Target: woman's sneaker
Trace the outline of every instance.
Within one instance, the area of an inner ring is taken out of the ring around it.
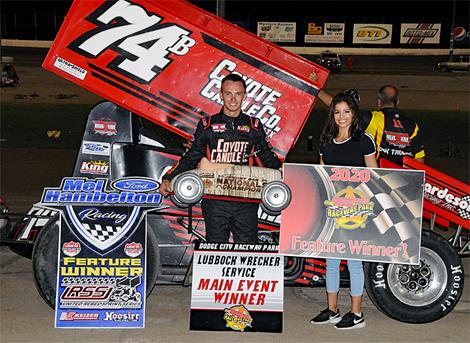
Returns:
[[[361,316],[357,316],[357,315],[351,312],[348,312],[342,319],[342,320],[335,325],[336,330],[337,329],[344,330],[351,329],[362,328],[366,326],[364,314],[362,313],[361,312]]]
[[[335,312],[327,308],[322,311],[316,317],[312,318],[310,322],[313,324],[325,324],[330,323],[335,324],[341,321],[341,318],[340,313],[338,308],[336,312]]]

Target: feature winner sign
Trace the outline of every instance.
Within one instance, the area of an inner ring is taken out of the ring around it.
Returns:
[[[297,55],[291,53],[187,2],[180,0],[165,1],[125,0],[114,1],[96,0],[75,0],[44,62],[43,67],[95,93],[188,139],[192,136],[200,119],[220,111],[221,101],[219,96],[222,78],[231,73],[239,73],[247,82],[247,97],[242,106],[243,111],[249,115],[260,119],[273,146],[280,158],[284,159],[290,149],[297,139],[315,102],[318,91],[324,84],[328,76],[327,70]],[[313,72],[317,73],[319,81],[313,82],[307,77]]]
[[[424,171],[331,166],[291,164],[284,164],[284,180],[292,190],[292,200],[288,208],[283,211],[280,238],[280,253],[293,256],[347,259],[405,264],[419,264],[419,257],[423,201]]]
[[[106,189],[107,179],[64,178],[60,188],[46,188],[43,193],[42,204],[50,206],[65,206],[61,214],[59,244],[55,326],[59,328],[144,328],[146,285],[147,266],[146,255],[146,217],[142,210],[142,206],[161,207],[161,194],[151,192],[157,189],[158,183],[148,178],[131,178],[116,180],[112,185],[112,189]]]
[[[282,332],[283,302],[283,257],[278,254],[278,246],[265,244],[215,243],[204,243],[196,244],[193,261],[193,269],[190,330]]]

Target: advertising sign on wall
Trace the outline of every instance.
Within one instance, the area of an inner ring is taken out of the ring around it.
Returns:
[[[318,25],[314,23],[307,23],[307,33],[304,38],[305,43],[344,43],[345,23],[326,23]]]
[[[400,39],[400,44],[440,44],[441,28],[441,24],[429,23],[407,23],[405,24],[401,24]]]
[[[282,332],[284,275],[283,258],[277,252],[279,246],[266,244],[209,243],[201,242],[195,249],[193,261],[193,269],[190,330],[265,332]]]
[[[263,38],[272,42],[294,43],[296,40],[296,22],[257,22],[257,35],[262,38]]]
[[[457,46],[465,45],[468,46],[470,42],[470,25],[465,26],[459,25],[455,27],[454,28],[453,34],[454,38],[454,44]]]
[[[351,259],[408,264],[415,264],[419,262],[419,252],[421,232],[423,197],[424,171],[371,168],[339,167],[314,165],[284,164],[284,180],[292,190],[292,201],[282,214],[280,237],[280,253],[294,256]]]
[[[353,29],[353,44],[391,44],[392,38],[392,24],[354,24]]]

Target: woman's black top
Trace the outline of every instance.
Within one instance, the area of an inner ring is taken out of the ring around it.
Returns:
[[[325,145],[320,145],[320,154],[325,165],[331,165],[352,166],[365,167],[364,156],[373,155],[376,151],[375,144],[372,138],[366,134],[362,134],[358,140],[351,137],[345,141],[341,142],[336,142],[334,139],[332,142]]]

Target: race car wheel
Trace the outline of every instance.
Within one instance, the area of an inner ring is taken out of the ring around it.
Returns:
[[[445,316],[455,307],[461,296],[464,285],[464,272],[460,257],[455,250],[443,237],[431,231],[423,230],[422,235],[420,262],[419,266],[378,263],[366,263],[364,268],[367,292],[371,300],[378,309],[388,316],[400,321],[410,323],[428,323],[439,319]]]
[[[269,211],[276,213],[280,212],[288,206],[291,200],[291,190],[284,182],[276,180],[268,183],[264,186],[261,194],[261,198],[263,207]]]
[[[59,216],[57,215],[50,220],[41,230],[34,245],[32,256],[33,271],[36,287],[40,295],[51,308],[55,309],[57,277],[57,267],[59,235]],[[156,282],[160,269],[158,245],[154,231],[149,229],[147,233],[147,242],[148,246],[147,253],[147,281],[146,296],[149,296]]]
[[[299,278],[301,275],[304,269],[305,259],[303,258],[288,256],[284,256],[284,281],[285,285],[288,285],[295,284],[295,280]]]
[[[173,189],[175,198],[181,203],[191,205],[196,203],[200,201],[204,193],[204,185],[202,180],[196,173],[187,172],[177,176],[173,184]]]

